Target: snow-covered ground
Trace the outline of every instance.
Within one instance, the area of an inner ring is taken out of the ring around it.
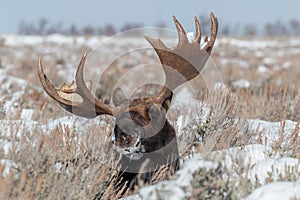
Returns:
[[[216,161],[207,161],[204,155],[197,154],[184,158],[181,168],[171,180],[167,180],[150,186],[143,187],[138,194],[125,199],[135,199],[184,199],[191,195],[192,189],[191,181],[195,178],[194,173],[200,169],[215,170],[221,163],[221,167],[239,183],[239,179],[246,178],[257,187],[243,199],[247,200],[258,199],[268,200],[273,199],[300,199],[300,165],[299,158],[289,157],[289,153],[281,153],[274,149],[277,145],[288,149],[289,142],[287,138],[299,131],[297,122],[286,120],[279,122],[270,122],[257,119],[247,119],[246,125],[248,129],[247,133],[259,133],[249,137],[257,143],[250,143],[241,147],[235,147],[219,151],[209,152],[217,157]],[[15,63],[10,56],[0,58],[0,89],[1,111],[3,115],[0,120],[1,137],[8,136],[17,129],[16,136],[20,137],[24,132],[31,133],[38,129],[45,133],[53,131],[58,126],[64,128],[69,126],[81,134],[87,127],[95,125],[105,127],[105,123],[100,123],[98,118],[90,120],[69,116],[62,116],[41,121],[34,116],[38,111],[32,107],[24,108],[19,105],[29,87],[40,92],[42,88],[37,84],[33,84],[23,75],[19,77],[15,74],[10,73]],[[262,57],[261,64],[256,66],[255,73],[262,74],[268,77],[275,71],[286,70],[297,63],[294,58],[289,61],[279,61],[281,57],[287,54],[293,55],[300,53],[300,38],[295,38],[287,41],[267,40],[259,39],[254,41],[232,38],[222,38],[217,40],[216,49],[223,49],[227,44],[243,51],[255,52],[256,59]],[[38,54],[42,52],[43,45],[66,46],[79,47],[84,45],[92,49],[108,39],[104,37],[69,37],[54,35],[45,37],[31,36],[0,35],[0,48],[17,49],[14,56],[23,56],[21,46],[36,46]],[[134,46],[138,47],[144,45],[144,39],[128,38],[124,39],[120,38],[109,46],[116,52],[122,52],[126,46]],[[218,54],[221,58],[215,62],[220,64],[240,66],[241,70],[249,69],[251,65],[246,58],[232,60],[221,57],[227,52],[221,51]],[[176,118],[175,126],[180,136],[181,130],[189,124],[189,117],[181,115]],[[16,168],[17,162],[0,157],[0,165],[5,165],[3,172],[4,177],[11,168]],[[246,78],[241,78],[232,82],[233,86],[239,88],[248,88],[254,83]],[[178,92],[178,96],[183,95],[174,104],[190,103],[186,100],[193,95],[183,89]],[[0,148],[6,155],[12,145],[9,139],[0,139]],[[266,48],[277,48],[276,58],[271,58],[269,52],[264,52]],[[235,169],[237,166],[246,169],[242,174],[237,174]],[[106,48],[105,56],[110,51]],[[289,47],[288,51],[280,50]],[[78,60],[72,56],[70,60]],[[116,50],[116,45],[121,48]],[[297,138],[299,143],[299,132]],[[262,138],[260,143],[258,137]],[[292,177],[287,181],[287,177]]]
[[[272,155],[272,141],[278,139],[280,131],[282,128],[282,122],[269,122],[258,120],[248,120],[248,125],[252,131],[262,131],[262,134],[268,138],[266,144],[250,144],[243,147],[238,147],[220,151],[212,152],[212,154],[220,155],[223,167],[229,170],[234,168],[237,164],[241,167],[245,168],[249,165],[249,170],[243,176],[248,178],[254,185],[258,176],[261,186],[256,189],[248,196],[244,199],[289,199],[293,197],[300,198],[300,180],[292,182],[280,181],[280,177],[285,177],[290,173],[298,177],[300,176],[300,165],[298,159],[279,155]],[[215,170],[218,166],[219,161],[206,161],[203,155],[199,154],[195,154],[189,158],[185,158],[180,170],[176,174],[174,180],[165,181],[140,189],[139,194],[126,198],[127,200],[136,199],[151,199],[155,200],[161,197],[172,199],[184,199],[188,197],[192,190],[191,182],[193,179],[193,174],[200,169]],[[23,132],[31,132],[38,129],[45,130],[42,132],[50,132],[58,126],[63,128],[70,127],[74,128],[79,133],[84,132],[87,126],[99,125],[99,119],[88,120],[75,117],[63,117],[53,120],[49,120],[46,124],[41,122],[28,119],[14,120],[0,120],[0,128],[3,134],[9,135],[14,127],[20,127],[18,133],[19,137]],[[4,177],[7,174],[12,166],[18,165],[10,160],[0,159],[0,164],[5,164],[5,168],[3,172]],[[290,134],[298,123],[286,120],[285,127],[286,134]],[[0,145],[4,152],[8,152],[11,145],[10,141],[0,140]],[[267,178],[271,178],[275,181],[271,183],[266,183]],[[180,117],[177,126],[182,127],[181,121],[182,117]],[[242,163],[236,163],[242,157]],[[233,176],[237,176],[232,169]]]
[[[300,199],[300,164],[298,159],[284,156],[283,158],[278,155],[270,155],[272,152],[272,148],[270,144],[250,144],[243,147],[232,148],[216,152],[211,153],[222,156],[222,166],[223,166],[234,174],[234,165],[239,164],[239,167],[245,167],[249,166],[249,170],[241,176],[247,177],[254,185],[257,180],[260,182],[261,186],[257,188],[249,195],[243,199],[247,200],[258,199],[267,200],[272,199],[277,200],[286,199]],[[185,199],[191,194],[192,188],[191,183],[193,179],[193,174],[200,169],[216,170],[219,161],[206,161],[202,155],[197,154],[184,161],[182,168],[177,173],[175,180],[164,181],[157,184],[145,187],[141,189],[138,195],[126,198],[126,200],[151,199],[160,199],[160,197],[167,197],[170,199]],[[258,129],[262,130],[262,134],[270,138],[270,139],[278,137],[279,130],[282,128],[282,123],[279,122],[275,123],[258,120],[249,120],[248,123],[253,131]],[[291,130],[295,130],[296,122],[286,121],[286,133],[289,134]],[[290,173],[296,177],[297,181],[280,181],[280,177],[287,177]],[[266,183],[267,178],[275,180],[271,183]],[[237,163],[237,160],[242,157],[243,163]]]

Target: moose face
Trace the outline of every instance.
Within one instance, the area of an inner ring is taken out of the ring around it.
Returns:
[[[116,116],[116,124],[114,128],[114,135],[113,140],[112,140],[114,145],[123,149],[124,149],[124,154],[130,153],[130,152],[139,150],[141,147],[141,139],[144,137],[145,133],[144,126],[148,125],[147,121],[148,119],[140,114],[135,112],[131,112],[127,111],[128,112],[121,113],[120,115]]]
[[[114,92],[113,97],[114,105],[120,107],[120,111],[116,116],[116,124],[114,129],[114,133],[113,142],[115,146],[119,147],[118,150],[122,149],[122,153],[125,155],[129,155],[132,153],[144,153],[151,149],[155,149],[159,150],[161,146],[157,146],[158,143],[152,143],[148,141],[152,140],[157,134],[159,135],[166,125],[166,110],[168,110],[168,104],[164,102],[163,106],[156,105],[150,102],[144,98],[135,99],[130,101],[126,98],[121,89],[117,88]],[[170,101],[169,97],[166,101]],[[152,146],[148,147],[150,143]]]

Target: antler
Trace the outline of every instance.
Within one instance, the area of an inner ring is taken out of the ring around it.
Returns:
[[[91,93],[90,90],[91,86],[91,82],[84,82],[83,75],[84,64],[87,56],[86,52],[82,58],[78,66],[75,78],[71,85],[64,84],[58,91],[49,80],[43,70],[41,57],[39,60],[38,75],[42,85],[44,89],[48,94],[50,96],[59,103],[60,103],[63,108],[70,112],[83,117],[92,118],[97,116],[103,114],[113,115],[114,110],[111,106],[107,105],[102,102],[97,100]]]
[[[154,39],[149,37],[145,37],[155,50],[163,67],[166,77],[166,81],[164,87],[158,94],[147,99],[148,102],[160,105],[168,104],[167,99],[171,100],[172,96],[172,91],[180,85],[196,77],[200,72],[204,66],[212,50],[216,39],[218,28],[218,21],[212,12],[210,15],[211,21],[211,35],[209,40],[206,36],[204,40],[205,44],[203,48],[200,48],[201,37],[202,35],[199,21],[195,16],[196,34],[195,38],[190,44],[184,29],[174,15],[173,19],[178,32],[178,43],[176,47],[172,49],[167,48],[160,39]],[[119,107],[112,107],[96,99],[90,92],[90,82],[84,82],[83,75],[84,64],[87,56],[85,52],[78,66],[75,79],[71,85],[64,84],[59,90],[56,89],[46,76],[43,70],[41,58],[39,60],[38,75],[45,91],[65,109],[70,112],[83,117],[92,118],[102,114],[115,115],[118,111]]]
[[[155,50],[159,58],[165,73],[166,77],[166,81],[164,86],[162,90],[154,98],[157,103],[162,104],[166,98],[169,98],[173,90],[180,85],[196,77],[200,72],[204,66],[211,52],[215,42],[217,34],[218,28],[218,22],[216,18],[213,13],[210,13],[211,23],[211,32],[210,41],[206,35],[204,40],[205,44],[201,50],[200,45],[202,35],[199,20],[195,17],[196,32],[196,36],[194,40],[190,43],[188,40],[186,33],[184,29],[174,15],[173,19],[177,29],[178,35],[178,43],[176,47],[172,49],[167,48],[163,42],[159,39],[154,39],[149,37],[145,37]]]

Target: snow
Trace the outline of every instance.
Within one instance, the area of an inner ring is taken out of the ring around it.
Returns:
[[[0,167],[1,165],[4,166],[4,169],[2,173],[2,177],[3,175],[4,177],[7,176],[12,168],[17,168],[18,165],[12,161],[7,159],[0,159]]]
[[[85,44],[89,46],[95,47],[98,44],[104,40],[101,38],[96,39],[95,37],[90,38],[86,38],[82,36],[80,37],[71,37],[55,34],[52,35],[45,36],[27,36],[7,35],[2,35],[3,40],[4,38],[5,45],[10,46],[19,46],[24,45],[33,46],[38,45],[44,43],[54,43],[60,45],[71,45],[71,46],[75,44],[80,45]]]
[[[261,131],[266,136],[271,138],[271,140],[265,144],[251,144],[241,147],[230,148],[226,150],[211,152],[218,161],[218,158],[223,158],[222,162],[224,167],[228,169],[233,169],[237,163],[235,162],[239,160],[238,167],[250,168],[248,172],[242,175],[248,177],[254,185],[257,176],[262,185],[246,198],[247,200],[254,199],[287,199],[287,197],[300,197],[300,181],[296,182],[276,182],[281,176],[285,176],[290,173],[296,175],[300,170],[300,165],[299,160],[295,158],[285,157],[271,158],[270,152],[272,151],[272,147],[270,146],[274,140],[279,136],[278,131],[282,129],[283,123],[285,133],[288,134],[295,128],[296,122],[289,121],[281,122],[268,122],[260,120],[248,120],[249,129]],[[209,161],[205,161],[203,155],[199,154],[185,157],[185,161],[175,176],[175,180],[164,181],[157,184],[141,188],[139,194],[134,196],[134,199],[157,199],[160,197],[166,197],[177,200],[184,199],[190,194],[191,188],[190,184],[193,177],[194,172],[201,168],[214,169],[218,166],[217,162]],[[183,122],[184,117],[180,116],[178,119],[178,128],[182,128],[189,123]],[[266,178],[271,178],[275,181],[270,184],[264,185]]]
[[[257,132],[261,132],[261,137],[266,138],[268,139],[263,141],[262,141],[264,145],[271,145],[279,139],[283,130],[283,136],[287,137],[292,134],[295,129],[297,125],[297,122],[287,120],[280,122],[271,122],[260,120],[250,120],[249,118],[248,122],[249,126],[252,130]],[[286,144],[284,140],[282,144]]]
[[[194,32],[189,32],[186,34],[189,42],[192,43],[192,42],[195,38],[195,36]]]
[[[262,185],[254,190],[245,200],[260,199],[281,199],[300,198],[300,181],[299,176],[300,168],[299,159],[279,154],[274,152],[273,146],[283,134],[286,139],[294,132],[298,122],[291,121],[271,122],[248,118],[247,123],[250,132],[256,133],[260,132],[263,139],[260,144],[251,143],[242,147],[236,147],[210,153],[221,159],[222,166],[227,169],[238,178],[233,169],[237,167],[250,169],[242,175],[254,183],[258,180]],[[34,119],[34,110],[29,108],[18,110],[19,102],[23,95],[28,84],[27,80],[8,75],[5,68],[0,68],[0,74],[1,92],[0,101],[4,103],[1,107],[1,112],[6,114],[20,112],[19,119],[0,119],[0,128],[2,136],[10,136],[13,132],[15,137],[21,137],[24,132],[33,134],[36,129],[41,130],[47,134],[59,127],[64,131],[67,127],[77,130],[80,143],[81,133],[85,132],[88,126],[105,126],[105,122],[99,124],[99,118],[93,119],[87,119],[71,116],[66,116],[42,122]],[[201,168],[214,169],[218,166],[217,161],[207,161],[201,153],[185,157],[181,167],[172,180],[168,180],[152,185],[141,188],[138,194],[123,199],[157,199],[161,197],[172,199],[186,199],[191,191],[191,184],[194,172]],[[70,37],[59,35],[52,35],[44,37],[37,36],[0,35],[0,39],[4,45],[11,47],[32,46],[47,44],[54,44],[64,46],[86,46],[93,49],[103,43],[111,42],[110,47],[118,46],[117,51],[122,52],[125,46],[135,47],[146,43],[144,39],[115,37],[114,40],[104,36],[86,37]],[[254,56],[261,58],[261,62],[257,65],[256,72],[265,75],[272,70],[272,66],[278,63],[278,59],[271,56],[265,49],[272,48],[278,49],[276,55],[280,57],[287,54],[299,54],[300,39],[291,39],[283,41],[278,41],[271,39],[266,40],[262,39],[249,40],[223,37],[217,40],[216,46],[230,45],[242,52],[246,49],[253,52]],[[195,100],[192,90],[185,87],[177,91],[172,104],[172,108],[188,105],[188,109],[184,110],[187,114],[194,109],[202,108],[202,115],[198,117],[194,115],[183,115],[179,116],[175,125],[179,137],[183,134],[183,129],[188,126],[194,120],[198,122],[205,121],[210,111],[209,106]],[[233,64],[245,70],[252,66],[246,57],[231,59],[222,58],[220,64],[227,65]],[[8,159],[0,158],[0,165],[5,167],[1,176],[6,176],[10,170],[17,168],[18,164]],[[11,141],[0,138],[0,148],[6,156],[11,148]],[[234,87],[248,88],[252,84],[246,79],[240,79],[232,83]],[[282,182],[279,177],[292,174],[298,177],[297,181]],[[294,61],[286,61],[278,65],[283,69],[289,69],[294,65]],[[7,61],[7,58],[3,57],[0,64],[13,69],[15,66]],[[190,42],[196,36],[192,31],[186,34]],[[46,54],[57,50],[57,48],[44,47]],[[66,68],[73,71],[74,67],[73,63],[67,63]],[[215,88],[225,88],[224,83],[216,83]],[[55,166],[58,172],[61,168],[61,163],[56,163]],[[14,55],[18,58],[24,53],[16,51]],[[258,136],[253,135],[252,141],[257,141]],[[268,184],[266,180],[272,178],[274,182]],[[166,45],[175,41],[166,39]],[[289,145],[284,139],[280,145]],[[148,55],[154,55],[153,51],[147,51]],[[134,60],[129,64],[136,65]],[[284,47],[292,47],[285,51]],[[78,60],[74,56],[72,60]],[[14,91],[15,87],[19,88]]]
[[[299,160],[294,158],[285,157],[277,159],[271,158],[270,158],[262,160],[256,164],[253,168],[249,170],[248,175],[253,184],[256,180],[255,176],[257,176],[261,184],[265,184],[267,182],[265,182],[267,178],[270,178],[274,180],[278,180],[280,175],[285,177],[285,176],[289,174],[289,173],[294,174],[300,171]]]
[[[193,124],[202,124],[206,122],[211,110],[210,106],[204,103],[194,99],[189,99],[189,101],[184,105],[189,105],[185,107],[185,112],[190,113],[194,113],[191,111],[196,110],[198,110],[201,114],[202,115],[194,114],[188,114],[184,116],[183,115],[179,116],[176,123],[177,131],[177,135],[180,137],[184,132],[184,128],[188,127],[188,126],[192,128],[193,129],[197,129],[197,127]],[[176,109],[176,105],[181,105],[185,103],[180,104],[176,104],[176,96],[174,102],[174,106]]]
[[[65,132],[67,128],[69,129],[73,129],[77,132],[81,134],[86,132],[87,127],[96,125],[105,127],[105,123],[99,125],[99,119],[84,119],[79,117],[71,116],[66,116],[54,120],[50,120],[45,123],[38,122],[30,119],[14,120],[0,120],[0,126],[1,134],[10,138],[11,134],[13,133],[15,137],[20,138],[23,132],[33,134],[35,130],[42,130],[44,134],[49,134],[53,131],[59,126]],[[3,149],[5,156],[10,150],[11,146],[11,142],[8,140],[0,140],[0,145]],[[79,142],[81,141],[79,137]]]
[[[283,63],[282,66],[283,69],[288,69],[292,67],[292,63],[293,62],[287,61]]]
[[[259,65],[257,69],[257,73],[259,73],[263,74],[269,71],[270,69],[264,65]]]
[[[24,120],[32,119],[32,117],[35,111],[32,109],[23,109],[21,113],[21,114],[20,118]]]
[[[222,38],[218,40],[220,41],[218,42],[222,43],[238,47],[239,48],[256,49],[264,49],[270,47],[276,47],[286,45],[288,44],[279,43],[278,41],[267,40],[269,41],[263,40],[243,40],[235,38]]]
[[[177,122],[177,127],[178,133],[177,131],[179,137],[180,136],[182,135],[182,129],[188,125],[185,123],[185,119],[182,115],[178,117]]]
[[[277,63],[277,60],[274,58],[266,57],[268,58],[264,58],[263,60],[263,64],[264,63],[267,65],[273,65]]]
[[[182,167],[176,174],[177,179],[175,180],[167,181],[163,181],[155,185],[148,186],[140,189],[139,194],[142,200],[143,199],[155,200],[160,198],[161,197],[168,197],[169,199],[176,200],[180,200],[184,199],[190,194],[191,190],[192,189],[190,184],[193,179],[193,173],[194,173],[199,169],[203,168],[210,169],[216,169],[217,167],[217,163],[215,162],[207,161],[196,159],[191,158],[190,160],[186,161]]]
[[[171,104],[176,106],[177,104],[179,105],[192,103],[191,102],[196,99],[195,98],[194,95],[188,88],[184,87],[185,88],[181,88],[178,92],[177,91],[174,97],[174,99],[172,103],[174,104]]]
[[[251,85],[250,81],[249,81],[245,79],[242,79],[235,81],[232,83],[233,87],[238,88],[249,88]]]
[[[250,67],[250,64],[246,61],[241,59],[235,58],[234,57],[231,61],[234,65],[239,66],[241,68],[245,68],[246,69]]]
[[[11,87],[14,86],[22,87],[21,88],[21,90],[24,90],[27,84],[27,81],[23,79],[14,77],[12,76],[7,75],[5,71],[1,69],[0,70],[0,74],[1,90],[7,91],[9,92]]]
[[[269,159],[267,154],[271,149],[270,147],[258,144],[250,144],[252,145],[247,145],[243,148],[240,147],[236,148],[231,148],[227,150],[223,150],[215,153],[221,156],[225,154],[224,163],[227,168],[232,168],[235,160],[239,160],[239,165],[242,167],[253,166],[257,164],[259,162],[265,159]]]
[[[221,91],[229,90],[228,89],[228,87],[222,82],[216,82],[214,85],[213,89],[216,91],[220,90]]]
[[[86,46],[92,49],[98,48],[100,44],[111,42],[111,46],[117,46],[121,47],[128,46],[134,47],[139,46],[142,44],[147,44],[145,40],[141,38],[128,37],[120,35],[114,36],[113,38],[105,36],[93,36],[89,37],[81,36],[75,36],[73,37],[56,34],[44,36],[36,36],[32,35],[28,36],[22,36],[16,35],[4,34],[0,36],[0,40],[4,41],[4,45],[12,47],[25,46],[36,46],[42,44],[54,44],[60,46],[71,46],[69,47],[75,46],[79,47],[80,46]],[[168,40],[165,42],[168,43]],[[123,38],[126,37],[126,39]]]
[[[252,194],[245,198],[244,200],[272,200],[294,199],[299,199],[300,197],[300,180],[296,181],[298,182],[276,182],[267,184],[253,191]]]
[[[268,157],[267,152],[271,149],[263,145],[254,144],[256,145],[248,145],[244,148],[233,148],[213,153],[220,155],[220,156],[225,154],[224,162],[227,169],[233,169],[232,162],[240,157],[246,158],[242,162],[241,166],[252,166],[252,167],[247,175],[253,183],[256,175],[262,180],[268,177],[273,171],[273,179],[276,180],[280,174],[284,176],[289,171],[286,169],[293,169],[298,172],[300,168],[298,159],[292,158],[287,158],[273,159]],[[203,160],[203,155],[197,154],[185,161],[182,167],[175,175],[176,179],[174,180],[164,181],[154,185],[143,187],[135,197],[134,199],[144,199],[157,199],[160,197],[167,197],[170,199],[178,200],[185,199],[191,193],[191,181],[194,179],[193,174],[199,169],[203,168],[215,170],[219,164],[216,162]],[[257,197],[264,197],[266,200],[272,194],[273,186],[277,189],[278,186],[283,191],[291,191],[290,196],[300,195],[299,190],[300,183],[287,182],[283,184],[279,182],[275,182],[269,186],[263,186],[255,190],[251,195],[246,198],[247,200],[254,199],[262,199]],[[285,198],[277,198],[281,200]]]

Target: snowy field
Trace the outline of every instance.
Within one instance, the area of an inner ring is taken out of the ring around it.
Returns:
[[[175,127],[180,140],[181,168],[171,179],[148,186],[141,186],[130,196],[124,199],[243,199],[247,200],[262,199],[300,199],[300,124],[300,38],[295,37],[265,38],[232,38],[219,36],[213,53],[200,77],[176,91],[176,96],[169,114],[169,120]],[[114,124],[114,118],[103,116],[90,120],[73,116],[64,111],[51,99],[46,94],[41,87],[37,75],[37,58],[42,55],[45,70],[57,88],[64,82],[70,83],[74,76],[76,68],[81,56],[85,51],[90,52],[85,70],[85,78],[93,81],[93,92],[109,99],[110,91],[117,85],[130,92],[135,87],[130,72],[133,66],[141,66],[159,62],[157,57],[143,37],[117,37],[112,39],[104,37],[69,37],[54,35],[44,37],[30,36],[0,35],[0,177],[0,199],[50,199],[56,197],[71,199],[86,199],[94,195],[110,181],[111,169],[107,170],[110,163],[100,156],[106,154],[102,152],[110,142],[109,134]],[[95,166],[80,164],[71,168],[60,160],[79,158],[79,163],[95,159],[101,163]],[[154,70],[143,77],[138,76],[136,82],[152,78],[159,83],[163,80]],[[225,138],[220,146],[215,140],[214,133],[218,133],[218,137]],[[167,38],[167,44],[171,46],[175,44],[177,38]],[[96,185],[93,177],[105,172],[109,173],[100,177]],[[199,133],[206,137],[206,143]],[[213,147],[209,147],[208,143],[214,143]],[[232,141],[225,140],[233,136]],[[90,158],[82,158],[88,154]]]

